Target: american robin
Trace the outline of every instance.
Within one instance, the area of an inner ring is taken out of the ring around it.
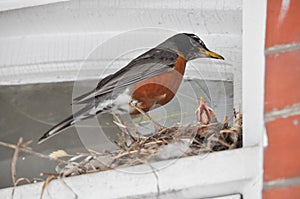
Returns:
[[[72,126],[76,123],[83,120],[96,116],[97,114],[108,113],[123,114],[125,113],[136,114],[140,112],[128,105],[132,102],[141,109],[146,112],[152,109],[163,105],[169,102],[175,95],[182,81],[187,61],[199,58],[207,58],[224,59],[222,56],[209,50],[201,39],[194,34],[184,33],[180,33],[169,38],[154,48],[137,57],[124,67],[115,73],[107,76],[100,81],[95,89],[85,94],[74,99],[74,104],[86,104],[85,107],[56,125],[43,135],[39,140],[40,143],[53,136]]]
[[[215,123],[218,122],[216,116],[216,115],[213,109],[206,105],[206,103],[202,96],[201,98],[200,96],[200,104],[197,110],[196,111],[197,121],[203,124]]]

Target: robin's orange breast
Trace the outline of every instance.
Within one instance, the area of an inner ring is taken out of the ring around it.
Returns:
[[[182,81],[185,70],[187,60],[183,56],[178,56],[173,70],[164,73],[145,80],[135,85],[133,89],[132,98],[139,102],[138,106],[144,111],[146,112],[161,105],[168,103],[175,95]],[[136,114],[139,112],[135,111],[130,114]]]

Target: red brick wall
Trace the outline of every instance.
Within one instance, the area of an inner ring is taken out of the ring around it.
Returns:
[[[263,199],[300,199],[300,0],[268,0],[267,13],[266,42],[266,65],[265,88],[265,117],[268,140],[268,146],[265,150],[264,165],[264,184]]]

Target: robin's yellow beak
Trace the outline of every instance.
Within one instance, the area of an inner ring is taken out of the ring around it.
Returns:
[[[200,52],[208,56],[209,57],[217,59],[220,59],[225,60],[223,59],[225,58],[220,55],[214,52],[200,48]]]

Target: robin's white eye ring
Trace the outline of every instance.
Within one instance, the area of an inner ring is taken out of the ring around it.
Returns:
[[[193,36],[194,39],[199,40],[200,40],[200,38],[196,36]]]

